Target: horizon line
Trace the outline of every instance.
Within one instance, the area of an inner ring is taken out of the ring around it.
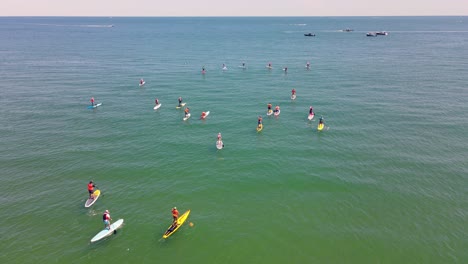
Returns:
[[[11,17],[60,17],[64,18],[69,17],[83,17],[106,18],[104,17],[111,18],[115,17],[124,18],[229,18],[285,18],[289,17],[293,18],[323,17],[468,17],[468,15],[371,15],[328,15],[306,16],[296,16],[292,15],[282,16],[269,16],[265,15],[251,16],[145,16],[107,15],[97,15],[99,16],[91,15],[8,15],[0,15],[0,18]]]

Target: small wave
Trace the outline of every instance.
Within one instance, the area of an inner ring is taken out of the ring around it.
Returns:
[[[291,24],[289,25],[296,26],[305,26],[308,24]]]

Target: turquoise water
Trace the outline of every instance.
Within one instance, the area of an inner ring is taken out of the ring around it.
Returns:
[[[384,17],[260,18],[46,18],[0,18],[0,135],[1,263],[82,263],[93,261],[124,263],[186,262],[198,263],[466,263],[468,243],[468,136],[468,17]],[[116,235],[92,245],[89,240],[102,229],[101,215],[108,208],[113,219],[124,218],[124,226]],[[182,212],[192,209],[188,222],[166,241],[160,238],[171,221],[171,209],[174,205]],[[91,178],[104,193],[90,210],[83,207],[87,197],[86,184]],[[183,123],[183,111],[174,108],[180,95],[192,111],[192,118]],[[265,116],[268,102],[282,107],[278,118]],[[217,132],[222,132],[225,148],[219,151],[215,147]],[[91,96],[104,105],[94,110],[86,109]],[[264,117],[264,130],[258,134],[255,129],[258,114]],[[365,32],[387,30],[388,36],[366,37]],[[316,129],[319,116],[325,117],[326,129],[319,133]],[[317,116],[312,122],[307,120],[309,105],[313,106]],[[158,111],[152,110],[156,96],[163,105]],[[211,111],[206,121],[197,119],[202,111]],[[290,100],[291,88],[297,89],[297,100]],[[143,77],[147,84],[140,88],[137,81]],[[271,71],[264,67],[269,61],[274,65]],[[201,66],[206,66],[207,74],[200,75]],[[317,37],[303,37],[308,32],[316,33]],[[238,67],[243,61],[248,66],[245,70]],[[304,66],[308,60],[312,63],[309,71]],[[339,32],[350,27],[354,32]],[[229,70],[220,70],[224,62]]]

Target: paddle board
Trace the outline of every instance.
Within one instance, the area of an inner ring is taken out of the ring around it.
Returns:
[[[291,99],[294,100],[296,99],[296,95],[294,94],[295,95],[291,95]]]
[[[96,242],[106,237],[111,235],[114,231],[122,226],[124,221],[123,219],[120,219],[110,225],[110,229],[105,229],[101,231],[97,234],[91,239],[91,243]]]
[[[276,116],[279,116],[280,114],[280,108],[278,111],[274,112],[275,117]]]
[[[312,120],[314,118],[315,114],[316,113],[313,113],[308,115],[308,120]]]
[[[89,104],[88,109],[93,109],[98,107],[102,105],[102,103],[99,103],[92,106],[90,105]]]
[[[221,69],[224,70],[224,71],[228,69],[227,68],[226,66]]]
[[[257,131],[258,132],[262,131],[263,128],[263,124],[259,124],[261,125],[258,125],[256,129]]]
[[[145,85],[146,82],[144,80],[144,82],[139,84],[140,87]]]
[[[274,68],[272,66],[268,66],[267,64],[266,68],[270,69]]]
[[[85,203],[85,207],[87,208],[93,205],[98,199],[100,195],[100,190],[95,190],[93,193],[93,197],[95,198],[88,198],[86,202]]]
[[[210,111],[206,111],[205,114],[205,116],[202,116],[199,118],[204,119],[210,114]]]
[[[221,149],[225,146],[224,145],[222,140],[218,140],[216,143],[216,144],[217,149]]]
[[[190,210],[188,210],[178,218],[177,223],[177,225],[174,229],[172,223],[169,227],[162,237],[162,238],[166,239],[167,238],[177,231],[180,227],[185,222],[188,217],[190,213]]]
[[[155,105],[153,109],[156,110],[160,108],[162,104],[160,103],[156,105]]]
[[[273,114],[273,110],[269,109],[267,112],[267,116],[269,116]]]
[[[191,115],[189,112],[183,119],[183,121],[185,121],[189,119]]]
[[[176,109],[180,109],[180,108],[185,106],[187,104],[185,103],[180,104],[182,105],[178,105],[177,104]]]
[[[317,130],[318,128],[318,132],[319,131],[323,130],[324,126],[324,123],[319,123],[318,126]]]

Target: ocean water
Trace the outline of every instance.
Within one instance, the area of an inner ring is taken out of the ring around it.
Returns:
[[[2,17],[0,21],[0,237],[0,263],[86,263],[90,261],[122,263],[164,263],[173,262],[200,263],[468,263],[468,17],[302,17],[268,18],[120,18]],[[102,229],[101,215],[108,208],[113,219],[123,218],[126,222],[117,234],[92,245],[89,240]],[[188,221],[167,240],[160,238],[172,220],[171,209],[174,205],[182,212],[192,209]],[[83,208],[87,196],[86,183],[93,179],[103,194],[91,209]],[[187,122],[182,121],[183,111],[175,108],[181,95],[193,114]],[[280,117],[266,117],[267,103],[281,106]],[[389,31],[389,36],[365,37],[366,31]],[[225,149],[217,150],[215,146],[218,131],[222,133]],[[255,129],[258,115],[264,117],[264,130],[258,134]],[[104,105],[93,110],[87,108],[91,96]],[[327,128],[319,133],[316,128],[320,116],[324,117]],[[316,114],[314,121],[307,121],[308,108],[312,105]],[[211,111],[206,121],[197,119],[202,111]],[[159,99],[163,107],[153,111],[155,97]],[[297,89],[297,100],[290,100],[291,88]],[[145,78],[146,86],[138,87],[139,78]],[[199,74],[203,65],[208,70],[205,75]],[[316,33],[316,37],[303,37],[308,32]],[[227,71],[220,70],[223,63],[229,67]],[[274,69],[264,67],[270,61]],[[340,32],[351,27],[354,32]],[[237,67],[246,62],[247,69]]]

